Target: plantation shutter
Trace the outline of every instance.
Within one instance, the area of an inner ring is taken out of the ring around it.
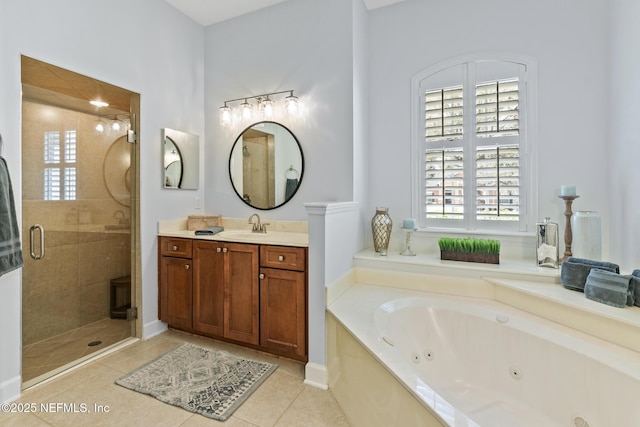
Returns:
[[[63,167],[76,162],[77,154],[77,134],[76,130],[70,130],[64,132],[64,150],[62,150],[62,143],[60,139],[60,133],[56,131],[48,131],[44,133],[44,141],[43,145],[44,159],[44,163],[50,167],[44,167],[44,200],[75,200],[77,197],[77,179],[75,166]]]
[[[425,95],[425,123],[426,137],[427,141],[431,141],[447,139],[461,139],[463,134],[463,90],[461,86],[445,88],[427,91]]]
[[[522,62],[496,61],[475,61],[451,66],[416,81],[420,102],[412,104],[418,120],[424,118],[423,127],[414,137],[420,137],[419,149],[412,153],[414,171],[422,175],[422,185],[414,190],[414,201],[421,203],[414,204],[413,211],[420,216],[420,224],[427,227],[501,231],[526,231],[532,219],[527,192],[530,186],[528,174],[532,173],[530,162],[531,149],[527,141],[528,122],[527,118],[528,98],[527,89],[531,83],[527,77],[527,68]]]
[[[430,149],[426,151],[425,162],[426,213],[428,218],[439,218],[462,219],[464,214],[464,192],[463,151],[462,147],[452,149]]]
[[[476,150],[476,184],[477,188],[476,211],[478,220],[518,220],[520,213],[520,172],[519,149],[517,145],[507,146],[481,147]]]
[[[480,137],[485,137],[509,135],[517,135],[519,130],[519,118],[518,109],[519,105],[518,86],[518,79],[510,79],[484,83],[476,85],[476,135]]]

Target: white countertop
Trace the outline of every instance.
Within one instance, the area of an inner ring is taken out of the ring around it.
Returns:
[[[268,228],[266,233],[255,233],[251,231],[251,225],[247,224],[245,227],[246,220],[240,222],[233,220],[223,221],[224,231],[213,235],[196,235],[194,230],[186,230],[186,221],[181,220],[173,221],[160,221],[158,228],[158,235],[166,237],[174,237],[216,241],[256,244],[263,244],[302,247],[308,247],[308,233],[299,231],[304,228],[287,225],[275,224],[270,231]],[[281,231],[283,230],[293,230],[291,231]],[[242,226],[247,228],[238,228]]]
[[[184,230],[166,231],[157,233],[159,236],[197,239],[206,240],[258,244],[283,245],[289,246],[308,247],[308,234],[304,233],[289,232],[269,231],[266,233],[252,233],[250,230],[227,229],[215,235],[196,235],[194,231]]]

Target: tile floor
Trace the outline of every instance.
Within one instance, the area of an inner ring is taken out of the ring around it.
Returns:
[[[41,379],[39,377],[105,348],[126,338],[131,336],[131,327],[129,322],[123,319],[113,319],[107,318],[53,337],[23,347],[22,360],[22,379],[25,384],[29,385]],[[95,341],[101,341],[99,345],[89,346],[88,344]]]
[[[169,331],[150,339],[137,342],[113,353],[101,357],[60,376],[29,389],[14,403],[34,406],[37,412],[16,414],[0,412],[0,426],[182,426],[189,427],[222,425],[240,427],[302,426],[309,427],[319,426],[334,427],[348,426],[345,416],[330,392],[303,384],[304,366],[298,363],[240,347],[175,331]],[[151,397],[120,387],[114,383],[115,379],[184,342],[191,342],[205,347],[225,350],[237,355],[278,364],[278,368],[235,412],[225,423],[219,422],[158,401]],[[64,412],[64,403],[70,409],[73,402],[81,412],[83,403],[90,413],[76,412]],[[50,408],[61,408],[58,412],[43,412],[41,403]]]

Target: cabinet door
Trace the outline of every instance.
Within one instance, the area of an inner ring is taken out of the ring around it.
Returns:
[[[223,336],[224,332],[224,259],[223,246],[221,242],[199,240],[193,242],[193,299],[193,329],[209,335]]]
[[[306,333],[307,326],[306,311],[305,273],[301,272],[263,268],[260,271],[260,345],[276,353],[306,361],[307,352]]]
[[[169,257],[160,257],[159,316],[161,320],[175,327],[190,329],[192,326],[192,272],[191,267],[192,261],[188,259]]]
[[[258,245],[225,243],[225,289],[224,310],[225,317],[224,328],[224,336],[231,339],[256,345],[259,343],[259,290],[258,276],[259,272],[258,261]]]

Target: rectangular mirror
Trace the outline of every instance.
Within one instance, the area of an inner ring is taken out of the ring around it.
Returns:
[[[163,187],[170,189],[198,189],[199,185],[199,136],[188,133],[167,128],[162,129],[162,143]]]

